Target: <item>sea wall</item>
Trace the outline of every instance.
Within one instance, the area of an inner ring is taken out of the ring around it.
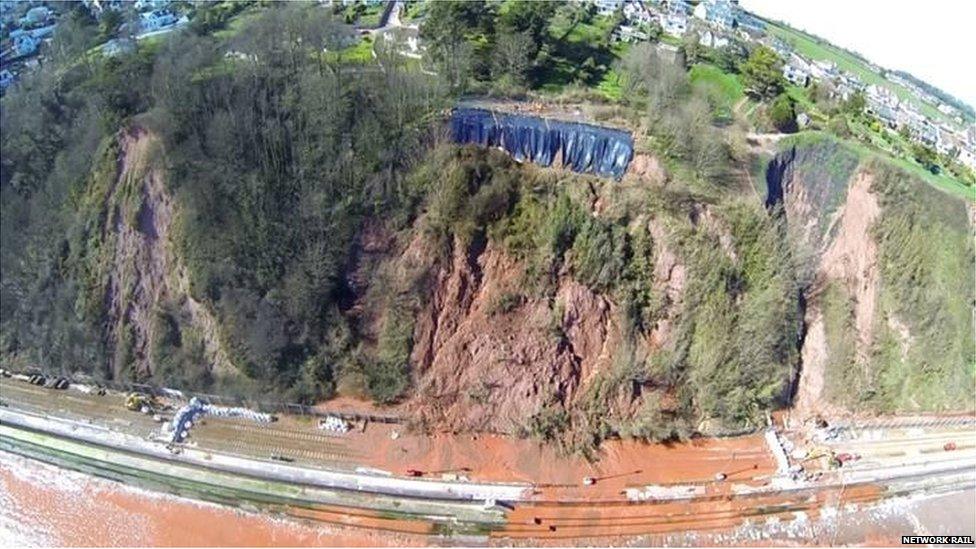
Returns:
[[[558,159],[565,166],[576,172],[589,173],[621,179],[633,157],[633,140],[631,135],[626,131],[573,122],[567,122],[517,114],[504,113],[474,108],[457,108],[452,112],[451,127],[454,141],[458,143],[470,143],[490,147],[501,147],[519,161],[529,161],[544,166],[549,166]]]

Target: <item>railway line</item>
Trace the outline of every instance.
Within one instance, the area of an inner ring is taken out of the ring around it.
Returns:
[[[269,425],[252,424],[239,419],[209,418],[194,427],[190,443],[177,446],[179,459],[148,451],[160,424],[145,415],[130,413],[120,418],[118,395],[97,396],[71,391],[55,391],[4,380],[0,411],[0,448],[95,474],[231,505],[249,503],[270,512],[302,519],[411,536],[452,537],[486,543],[512,544],[535,540],[545,544],[655,536],[678,536],[688,532],[721,532],[747,524],[762,525],[818,515],[824,509],[877,504],[886,498],[976,488],[976,433],[954,424],[933,432],[901,429],[886,434],[907,438],[888,440],[874,432],[851,431],[849,436],[822,443],[836,452],[859,452],[862,460],[836,471],[824,471],[822,481],[790,484],[757,464],[720,483],[706,478],[655,485],[662,487],[699,486],[688,498],[656,497],[649,501],[632,501],[597,484],[595,489],[523,486],[524,495],[489,484],[416,480],[351,471],[369,458],[343,438],[321,433],[312,422],[293,418]],[[733,466],[738,460],[768,459],[761,449],[745,449],[732,456],[718,453],[701,458],[717,467]],[[101,437],[125,437],[128,454],[120,458],[111,447],[88,450]],[[35,417],[31,426],[10,423],[19,417]],[[52,425],[62,425],[59,433],[41,432]],[[954,442],[954,452],[945,451],[946,439]],[[491,498],[492,489],[506,495]]]

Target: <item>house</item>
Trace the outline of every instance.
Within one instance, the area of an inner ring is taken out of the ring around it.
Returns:
[[[648,34],[636,27],[627,25],[621,25],[614,33],[614,35],[618,40],[626,43],[646,41],[650,38]]]
[[[173,13],[167,10],[153,10],[153,11],[140,14],[140,27],[143,32],[150,32],[162,29],[176,24],[178,20],[177,16]]]
[[[836,64],[832,61],[819,60],[810,64],[810,73],[812,77],[818,80],[832,80],[839,77],[839,72]]]
[[[28,10],[24,17],[19,20],[20,25],[23,27],[32,27],[43,23],[51,17],[52,13],[48,7],[44,6],[37,6]]]
[[[795,85],[804,87],[809,83],[810,73],[810,64],[799,56],[794,54],[790,57],[788,62],[783,66],[783,75],[786,80]]]
[[[959,149],[959,154],[957,158],[962,164],[972,170],[976,171],[976,152],[970,149],[966,148]]]
[[[137,11],[154,10],[158,10],[166,7],[170,4],[170,0],[136,0],[133,5]]]
[[[417,25],[394,27],[382,35],[384,40],[392,43],[394,48],[402,55],[413,58],[420,58],[424,47],[420,44],[419,35],[419,28]]]
[[[735,7],[730,0],[704,0],[697,5],[693,11],[694,16],[717,28],[731,30],[736,25],[735,12]]]
[[[594,0],[594,4],[596,5],[598,14],[604,16],[610,16],[623,7],[623,0]]]
[[[947,104],[943,103],[938,103],[937,110],[946,115],[951,116],[953,115],[955,109],[951,106]]]
[[[650,24],[655,18],[647,8],[641,3],[632,1],[624,5],[624,15],[627,21],[636,24]]]
[[[739,8],[736,11],[736,20],[738,28],[750,34],[759,36],[765,33],[766,23],[760,19]]]
[[[877,118],[883,124],[890,128],[896,128],[898,124],[897,116],[895,110],[886,104],[872,100],[867,101],[867,112]]]
[[[675,14],[670,14],[663,18],[662,28],[664,33],[674,36],[682,36],[687,32],[688,26],[688,22],[687,17]]]
[[[670,14],[687,16],[692,14],[692,7],[688,0],[667,0],[667,9]]]
[[[791,46],[781,39],[777,37],[773,37],[763,41],[766,45],[772,49],[783,59],[789,59],[794,51]]]
[[[711,30],[705,30],[701,35],[698,42],[703,46],[718,49],[726,46],[730,43],[728,38],[716,32],[713,33]]]

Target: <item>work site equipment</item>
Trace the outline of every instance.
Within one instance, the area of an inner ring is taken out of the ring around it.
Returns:
[[[152,396],[133,392],[126,396],[124,406],[129,410],[148,414],[151,413],[155,413],[156,404]]]

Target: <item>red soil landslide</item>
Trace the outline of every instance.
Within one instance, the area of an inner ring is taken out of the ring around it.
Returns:
[[[349,450],[363,457],[367,465],[402,475],[409,469],[422,471],[438,478],[443,471],[482,481],[510,481],[534,483],[542,499],[623,499],[620,493],[624,488],[652,484],[674,484],[712,481],[717,473],[724,473],[730,482],[769,476],[775,471],[775,462],[759,435],[728,439],[701,439],[676,444],[650,444],[629,440],[612,440],[604,443],[599,461],[591,463],[580,457],[563,455],[550,445],[544,446],[535,441],[492,435],[414,434],[405,432],[404,427],[371,424],[364,433],[346,437]],[[582,486],[583,477],[593,477],[598,480],[594,486]]]

